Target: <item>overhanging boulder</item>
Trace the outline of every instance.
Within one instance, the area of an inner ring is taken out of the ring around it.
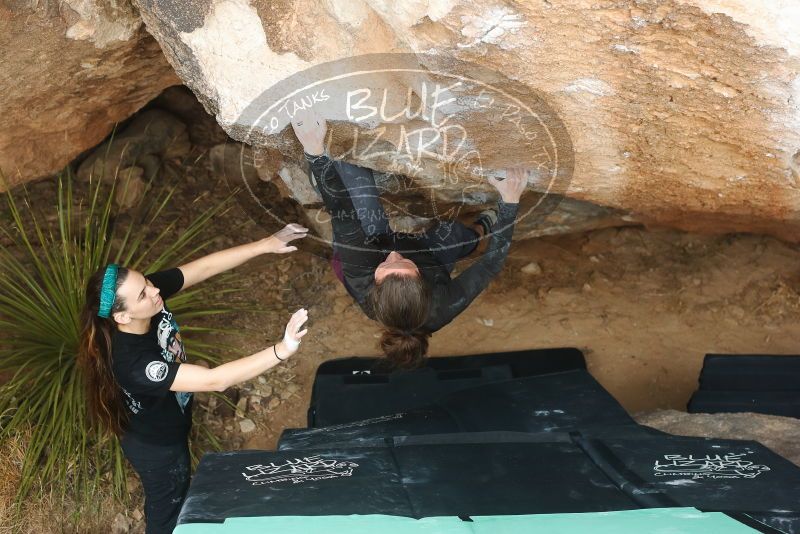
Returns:
[[[618,221],[665,225],[692,231],[765,233],[796,241],[800,235],[800,40],[794,30],[800,21],[800,10],[789,1],[728,1],[668,0],[648,3],[604,4],[585,0],[569,4],[500,2],[491,5],[465,0],[392,3],[376,0],[331,0],[295,3],[236,0],[209,0],[191,5],[162,0],[136,0],[149,31],[156,37],[176,71],[230,135],[241,141],[252,141],[238,119],[257,97],[288,77],[327,62],[369,53],[401,52],[467,63],[501,74],[496,86],[538,95],[563,123],[573,148],[575,170],[561,195],[612,210]],[[461,118],[473,139],[483,139],[486,175],[521,162],[508,153],[523,140],[495,135],[494,127],[475,114]],[[377,140],[376,126],[339,117],[334,126],[334,149],[344,130],[356,127],[366,142]],[[285,132],[255,143],[280,150],[287,161],[296,160],[300,149]],[[419,161],[426,171],[414,178],[421,187],[442,182],[433,157],[424,153]],[[349,161],[385,171],[386,162],[369,161],[353,153],[345,155]],[[419,119],[395,118],[392,129],[419,127]],[[403,91],[409,81],[386,76],[385,85]],[[465,182],[458,182],[451,191],[440,187],[439,196],[460,194]]]

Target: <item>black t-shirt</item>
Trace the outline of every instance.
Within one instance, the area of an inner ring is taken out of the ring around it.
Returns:
[[[184,282],[183,274],[178,267],[145,276],[160,290],[164,305],[163,310],[151,318],[149,331],[143,335],[116,331],[112,338],[112,359],[115,378],[122,391],[129,419],[125,432],[135,435],[145,441],[158,444],[171,444],[185,440],[191,427],[192,393],[169,391],[180,364],[186,361],[184,345],[176,322],[167,305],[167,299],[181,289]]]

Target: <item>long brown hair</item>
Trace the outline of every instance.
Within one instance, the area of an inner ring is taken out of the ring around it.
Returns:
[[[384,326],[379,343],[382,350],[390,362],[397,368],[417,368],[423,361],[427,353],[430,334],[422,328],[428,317],[430,300],[430,291],[421,276],[412,276],[393,273],[385,277],[380,283],[376,282],[370,291],[369,297],[375,319]]]
[[[112,336],[117,327],[113,316],[106,319],[98,316],[100,297],[105,268],[101,268],[90,277],[86,290],[86,300],[79,320],[82,328],[78,358],[78,362],[83,372],[88,402],[89,414],[93,424],[98,425],[100,429],[120,436],[127,421],[127,414],[122,397],[122,392],[114,377],[112,366]],[[123,284],[129,271],[121,266],[118,270],[115,292]],[[111,314],[125,310],[125,300],[117,296]]]

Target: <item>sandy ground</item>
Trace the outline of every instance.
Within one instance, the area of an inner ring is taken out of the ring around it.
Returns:
[[[601,230],[581,235],[516,242],[502,274],[460,317],[432,337],[430,355],[435,356],[562,346],[578,347],[585,353],[590,371],[631,414],[669,408],[683,410],[696,385],[704,354],[712,352],[790,354],[797,351],[800,302],[800,252],[797,247],[757,236],[710,237],[635,228]],[[288,258],[267,258],[242,268],[243,281],[270,279],[269,273],[285,269],[289,280],[303,280],[301,289],[287,290],[286,309],[301,305],[310,308],[310,329],[292,371],[296,392],[262,420],[262,429],[245,437],[244,448],[271,448],[283,427],[303,426],[314,372],[323,360],[356,355],[377,355],[377,326],[365,317],[335,278],[324,259],[299,252]],[[277,290],[270,281],[255,287],[267,288],[262,299],[268,299]],[[522,269],[535,261],[542,273],[526,274]]]

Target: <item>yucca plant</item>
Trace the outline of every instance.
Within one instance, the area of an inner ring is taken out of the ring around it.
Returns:
[[[202,213],[178,234],[175,219],[165,225],[163,215],[174,193],[174,188],[152,186],[139,210],[122,225],[113,200],[122,180],[108,184],[93,178],[85,197],[78,203],[70,173],[59,176],[55,223],[47,224],[33,211],[27,189],[19,200],[7,192],[9,220],[0,221],[0,231],[14,244],[0,249],[0,442],[30,431],[32,436],[26,451],[17,498],[19,504],[25,496],[54,491],[77,502],[89,502],[104,477],[118,497],[124,496],[126,477],[122,452],[117,439],[90,429],[81,374],[76,362],[79,339],[79,316],[89,275],[110,261],[146,272],[178,265],[202,253],[211,240],[200,238],[211,220],[230,208],[230,197]],[[186,333],[201,332],[206,329],[192,324],[200,317],[232,311],[224,302],[232,291],[231,274],[171,297],[169,305],[179,318]],[[223,351],[213,343],[188,336],[187,348],[191,356],[214,362]]]

